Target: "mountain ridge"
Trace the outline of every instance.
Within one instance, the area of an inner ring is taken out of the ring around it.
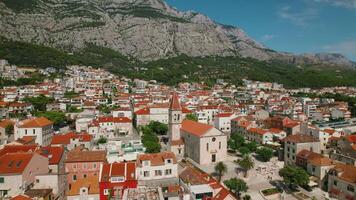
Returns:
[[[118,51],[127,56],[134,57],[142,61],[148,61],[174,57],[180,55],[188,55],[193,57],[210,56],[234,56],[249,57],[265,61],[277,60],[290,64],[324,64],[342,66],[353,69],[356,64],[340,54],[310,54],[296,55],[288,53],[275,51],[259,43],[248,36],[242,29],[232,26],[219,24],[203,14],[190,11],[186,12],[181,12],[170,6],[163,0],[32,0],[25,1],[17,0],[1,0],[0,5],[0,35],[9,39],[28,42],[62,49],[68,51],[77,51],[83,49],[88,42]]]

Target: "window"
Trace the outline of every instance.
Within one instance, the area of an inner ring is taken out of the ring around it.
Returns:
[[[353,192],[354,192],[354,187],[352,185],[348,185],[347,188],[348,191]]]
[[[35,134],[35,129],[33,129],[33,134]]]
[[[167,159],[167,163],[171,163],[171,159]]]
[[[165,171],[165,175],[171,175],[172,174],[172,170],[170,169],[166,169]]]
[[[315,171],[315,167],[313,165],[312,170],[314,173]]]
[[[27,129],[25,129],[25,135],[27,135]]]
[[[209,143],[206,143],[206,150],[209,151]]]
[[[334,181],[333,183],[336,187],[337,185],[337,181]]]
[[[155,176],[162,176],[162,171],[160,170],[155,170]]]
[[[0,177],[0,183],[4,183],[5,179],[4,181],[4,177]]]
[[[103,190],[104,195],[109,195],[109,190],[108,189],[104,189],[104,192]]]
[[[85,174],[84,173],[83,178],[87,178],[87,175]]]
[[[149,177],[149,171],[144,171],[144,177]]]
[[[112,177],[111,180],[111,182],[123,182],[125,180],[124,177]]]
[[[221,149],[221,142],[219,142],[219,149]]]
[[[74,164],[73,167],[75,170],[77,168],[76,164]]]
[[[73,175],[73,179],[74,181],[78,179],[77,178],[76,175]]]
[[[40,182],[39,179],[36,179],[36,183],[39,183]]]
[[[83,167],[85,170],[87,168],[87,164],[84,164]]]
[[[97,165],[95,164],[93,164],[93,168],[96,168]]]

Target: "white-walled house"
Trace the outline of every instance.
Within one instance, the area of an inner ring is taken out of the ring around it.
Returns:
[[[137,156],[136,172],[138,181],[139,180],[145,180],[143,181],[152,180],[169,179],[178,177],[178,166],[175,154],[172,152],[159,152],[161,153],[147,154],[142,154]]]
[[[24,120],[19,122],[15,124],[14,129],[14,139],[16,140],[21,138],[25,136],[34,136],[36,137],[35,142],[40,145],[45,146],[49,145],[54,131],[53,128],[53,122],[44,117],[40,117],[36,118],[33,118]]]

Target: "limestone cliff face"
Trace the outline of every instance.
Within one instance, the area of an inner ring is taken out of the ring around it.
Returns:
[[[109,47],[126,55],[132,56],[142,60],[152,60],[176,56],[180,54],[185,54],[191,56],[206,56],[210,55],[227,56],[232,56],[236,55],[264,60],[278,59],[290,63],[304,64],[315,63],[325,63],[349,66],[355,65],[341,55],[331,54],[321,54],[297,55],[276,52],[271,50],[247,36],[244,31],[236,27],[221,25],[201,14],[193,12],[180,12],[169,6],[162,0],[25,0],[2,0],[0,4],[0,36],[13,39],[74,51],[82,49],[88,43],[93,43],[99,46]]]

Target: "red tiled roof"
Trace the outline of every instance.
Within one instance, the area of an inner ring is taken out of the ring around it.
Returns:
[[[184,145],[184,141],[181,139],[179,140],[172,140],[170,143],[171,146],[175,146]]]
[[[151,162],[151,166],[159,166],[164,165],[165,161],[165,159],[173,159],[173,162],[174,164],[178,162],[177,161],[174,153],[172,152],[170,152],[166,151],[168,152],[164,152],[149,154],[141,154],[137,156],[137,166],[141,166],[143,161],[149,161]]]
[[[213,128],[213,126],[206,124],[201,123],[190,120],[184,120],[182,123],[181,130],[183,130],[183,131],[194,135],[199,137],[203,136],[206,132]]]
[[[136,169],[136,162],[132,162],[120,163],[114,162],[116,163],[108,164],[104,164],[102,169],[101,176],[101,182],[107,182],[109,181],[111,177],[125,177],[125,180],[136,180],[136,173],[135,175]]]
[[[258,128],[249,128],[247,131],[254,133],[258,133],[256,134],[262,135],[266,134],[268,131]]]
[[[21,122],[20,128],[26,128],[39,127],[43,127],[48,126],[53,124],[53,122],[44,117],[37,117],[39,118],[29,119],[25,120]]]
[[[270,128],[269,131],[273,133],[279,133],[283,131],[277,128]]]
[[[70,140],[73,138],[78,138],[80,142],[90,142],[92,140],[93,136],[89,134],[77,134],[73,132],[71,132],[64,135],[56,135],[52,136],[52,140],[51,144],[70,144]]]
[[[234,113],[220,113],[215,116],[217,117],[229,117]]]
[[[27,166],[31,159],[33,158],[34,154],[35,153],[29,152],[19,152],[17,153],[8,153],[0,157],[0,174],[21,174]]]
[[[35,142],[36,136],[23,136],[23,137],[16,140],[16,142],[26,145],[27,144],[31,144]]]
[[[9,200],[33,200],[31,198],[25,195],[18,195],[14,197]]]
[[[149,115],[150,113],[150,109],[148,108],[143,108],[141,109],[136,111],[135,114],[138,115]]]
[[[182,107],[182,113],[191,113],[193,112],[185,107]]]
[[[346,138],[349,142],[354,143],[356,143],[356,135],[349,135],[347,136],[346,137]]]
[[[3,149],[0,150],[0,156],[2,156],[8,153],[25,152],[30,152],[28,151],[32,152],[36,151],[39,147],[40,146],[34,145],[5,145]]]
[[[49,164],[52,165],[59,164],[64,153],[64,148],[61,146],[48,146],[46,147],[42,147],[39,152],[42,155],[49,158]]]

